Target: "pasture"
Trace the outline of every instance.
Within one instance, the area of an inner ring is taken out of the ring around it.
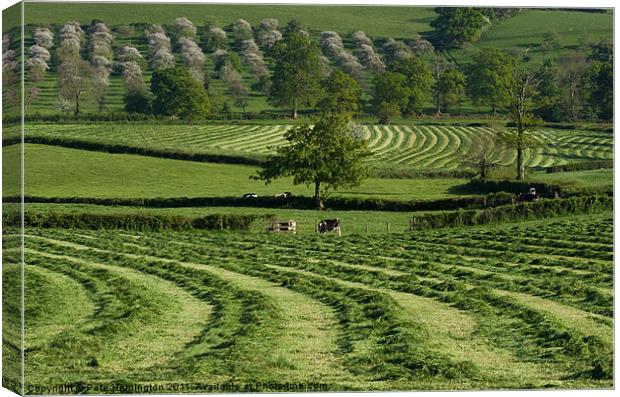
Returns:
[[[270,222],[268,218],[272,216],[278,219],[285,220],[292,219],[297,222],[297,233],[305,235],[316,234],[315,225],[318,220],[328,218],[339,218],[342,223],[342,235],[359,234],[365,234],[382,235],[387,233],[387,224],[389,223],[391,233],[401,233],[408,228],[410,219],[413,214],[420,215],[428,212],[420,211],[416,212],[380,211],[332,210],[321,211],[284,208],[223,207],[192,207],[170,208],[152,208],[129,206],[110,206],[86,204],[60,204],[26,203],[26,211],[32,214],[53,212],[59,214],[79,213],[116,215],[121,214],[149,214],[200,217],[214,214],[237,215],[254,215],[260,218],[253,223],[249,232],[255,234],[264,234]],[[5,211],[17,210],[16,205],[12,204],[5,204]]]
[[[613,169],[589,169],[608,166],[614,155],[612,124],[541,123],[526,132],[526,181],[514,181],[517,151],[504,147],[491,154],[489,180],[466,179],[465,155],[487,146],[508,127],[507,119],[492,118],[486,106],[474,107],[463,91],[458,105],[437,116],[430,96],[413,115],[395,115],[390,125],[377,125],[372,95],[375,73],[364,67],[357,77],[361,87],[357,135],[368,143],[370,176],[358,186],[323,193],[327,211],[310,210],[315,186],[293,185],[291,176],[267,184],[255,178],[259,165],[287,142],[283,135],[296,122],[287,118],[289,110],[268,104],[266,90],[246,59],[239,64],[239,76],[249,95],[246,109],[232,105],[233,93],[223,73],[216,73],[212,52],[197,66],[214,109],[188,121],[173,116],[124,114],[124,82],[118,64],[112,67],[102,113],[89,86],[84,91],[79,118],[58,108],[59,29],[68,21],[77,20],[84,28],[97,18],[110,28],[106,59],[115,64],[123,46],[134,46],[148,64],[150,49],[143,30],[150,24],[161,24],[166,33],[157,39],[170,45],[170,64],[186,67],[174,19],[185,16],[196,26],[196,46],[203,46],[208,25],[226,29],[229,53],[243,55],[230,24],[243,17],[253,26],[248,36],[258,38],[258,25],[264,18],[278,18],[280,32],[290,19],[300,19],[313,40],[318,42],[322,31],[337,31],[350,58],[361,57],[350,34],[363,29],[379,57],[392,63],[396,56],[382,46],[391,36],[409,46],[418,33],[432,41],[433,9],[424,7],[204,5],[58,4],[27,2],[24,48],[32,46],[34,28],[46,25],[54,32],[54,44],[35,99],[27,107],[23,153],[26,221],[42,227],[25,227],[23,258],[17,216],[22,147],[19,125],[3,128],[3,196],[12,203],[3,204],[3,385],[20,379],[20,342],[23,334],[25,393],[52,394],[45,387],[60,385],[103,387],[114,383],[125,394],[140,392],[137,386],[156,385],[156,392],[358,391],[613,388],[614,251],[612,201]],[[530,64],[578,51],[589,54],[587,44],[612,35],[613,12],[529,10],[493,24],[475,43],[440,54],[466,70],[478,48],[498,48],[511,53],[527,48]],[[535,183],[564,197],[596,193],[605,206],[579,207],[582,197],[515,205],[516,191],[526,191]],[[76,58],[91,59],[96,41],[90,33],[76,39]],[[273,219],[297,221],[298,234],[270,233],[265,229]],[[316,233],[316,221],[337,218],[342,222],[342,236]],[[265,58],[265,77],[274,75],[275,61],[263,46],[253,54]],[[556,33],[558,44],[544,55],[540,43],[547,32]],[[25,330],[19,329],[21,287],[24,282]],[[324,64],[338,69],[338,59],[324,50]],[[143,66],[143,79],[148,88],[154,68]],[[465,216],[487,225],[463,227]],[[75,389],[72,393],[110,393],[97,389]],[[13,30],[8,48],[17,48],[19,39]],[[431,66],[434,54],[426,53],[419,59]],[[334,153],[332,142],[315,153]],[[300,122],[317,109],[305,108]],[[213,390],[214,385],[229,385],[232,389]],[[272,197],[290,191],[293,198]],[[337,163],[346,171],[347,157]],[[241,197],[254,192],[259,199]],[[277,388],[285,382],[295,389]]]
[[[256,174],[256,167],[240,165],[193,162],[133,155],[95,152],[43,145],[26,144],[25,149],[25,190],[28,195],[50,197],[171,197],[239,196],[249,192],[270,196],[281,192],[290,191],[296,195],[310,196],[313,188],[302,185],[294,186],[289,178],[278,180],[267,186],[263,181],[249,179]],[[337,190],[334,195],[349,197],[375,197],[407,200],[445,198],[459,192],[458,187],[466,183],[465,179],[450,178],[432,179],[401,179],[369,178],[359,187]],[[20,146],[14,145],[4,149],[5,165],[19,164]],[[3,168],[3,180],[12,181],[20,170],[10,166]],[[19,186],[8,184],[3,187],[5,195],[17,195]]]
[[[48,229],[31,229],[26,231],[26,276],[27,334],[26,379],[31,385],[82,380],[96,385],[115,379],[122,384],[157,383],[274,382],[310,382],[318,379],[332,390],[358,390],[612,387],[613,222],[611,213],[479,228],[468,228],[386,236],[379,239],[359,235],[341,238],[274,236],[208,232],[147,233]],[[16,273],[5,270],[5,280],[17,277]]]
[[[274,152],[274,148],[287,143],[283,136],[289,125],[269,124],[214,124],[198,125],[114,124],[110,123],[78,124],[42,124],[30,123],[25,129],[27,137],[42,137],[74,140],[194,153],[222,153],[257,158],[263,158]],[[463,160],[462,155],[490,141],[504,127],[470,127],[454,125],[361,125],[361,133],[373,155],[374,165],[395,168],[438,170],[453,170],[458,168]],[[529,167],[546,167],[586,160],[613,159],[613,133],[585,130],[556,130],[549,128],[539,128],[530,133],[538,146],[525,150],[525,164]],[[493,156],[492,161],[502,165],[515,164],[516,151],[506,147]],[[19,132],[15,129],[8,129],[6,137],[10,138]]]

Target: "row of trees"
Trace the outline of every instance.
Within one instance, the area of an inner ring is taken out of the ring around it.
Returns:
[[[290,109],[295,118],[299,109],[316,106],[321,94],[321,81],[332,72],[331,64],[321,53],[327,54],[335,65],[361,83],[364,110],[372,109],[383,124],[399,114],[409,116],[424,109],[431,100],[438,114],[458,107],[467,96],[475,106],[489,106],[494,115],[509,112],[509,97],[507,85],[513,65],[519,62],[515,57],[496,49],[485,49],[474,54],[471,64],[459,65],[420,36],[406,42],[388,39],[382,45],[383,58],[376,52],[372,41],[361,30],[352,34],[353,53],[344,48],[342,39],[337,32],[322,32],[319,47],[297,21],[291,21],[280,31],[277,19],[264,19],[256,30],[245,20],[237,20],[231,28],[235,51],[227,51],[228,39],[226,32],[212,25],[206,29],[199,45],[197,41],[197,28],[186,18],[177,18],[173,33],[174,43],[191,75],[207,89],[210,78],[204,71],[205,56],[202,50],[205,46],[212,49],[216,76],[224,81],[235,105],[245,111],[251,91],[241,77],[241,63],[246,64],[256,80],[251,88],[268,93],[269,104]],[[79,113],[79,100],[90,80],[93,95],[102,111],[111,70],[122,74],[126,90],[125,101],[127,111],[153,112],[151,95],[142,81],[141,69],[147,65],[136,48],[126,46],[117,53],[117,62],[112,62],[112,34],[102,22],[93,21],[86,35],[75,21],[67,23],[60,31],[60,46],[56,55],[60,74],[58,86],[60,107],[67,110],[69,102],[75,102],[74,112]],[[610,45],[602,42],[591,46],[589,55],[579,51],[555,59],[546,57],[544,63],[535,67],[537,78],[543,81],[534,97],[537,106],[533,112],[536,116],[549,121],[573,120],[584,117],[610,119],[612,114],[611,83],[613,58]],[[480,20],[491,21],[498,18],[474,8],[448,9],[439,8],[436,26],[437,31],[450,32],[455,43],[473,39],[475,35],[456,32],[456,21]],[[162,26],[152,25],[144,31],[149,45],[149,64],[155,70],[175,67],[172,43]],[[53,45],[53,34],[45,28],[35,31],[35,45],[31,48],[28,63],[33,87],[41,80],[50,56],[47,46]],[[364,68],[374,71],[375,78],[371,87],[367,86],[362,78]],[[544,41],[544,48],[557,46],[557,37],[548,34]],[[263,57],[264,52],[275,61],[272,76]],[[83,47],[90,61],[90,69],[80,64]],[[34,87],[28,98],[34,97],[37,91]],[[89,46],[82,45],[86,37]]]

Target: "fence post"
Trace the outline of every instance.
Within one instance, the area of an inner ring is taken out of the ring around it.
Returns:
[[[220,225],[220,230],[223,230],[223,217],[220,216],[219,219],[220,223],[219,221]]]
[[[368,232],[368,223],[366,223],[365,228],[365,233],[367,236]]]
[[[387,228],[387,233],[390,234],[390,223],[388,222],[386,222]]]

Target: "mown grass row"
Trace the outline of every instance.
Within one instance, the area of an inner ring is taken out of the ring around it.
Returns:
[[[446,378],[450,379],[473,375],[475,368],[471,362],[455,362],[437,353],[425,350],[424,345],[424,334],[416,324],[410,324],[398,312],[397,305],[389,295],[358,288],[347,287],[322,277],[301,276],[293,272],[282,270],[274,270],[252,260],[243,262],[220,260],[216,266],[236,272],[266,279],[310,296],[334,309],[343,331],[339,341],[343,361],[353,374],[372,381],[392,381],[404,378],[410,380],[432,377]],[[121,242],[94,240],[63,236],[79,243],[96,246],[96,250],[80,250],[79,255],[101,259],[118,257],[118,253],[132,254]],[[167,245],[161,240],[158,245],[151,247],[146,251],[148,255],[194,263],[191,253],[182,249],[165,255]]]
[[[260,157],[273,152],[275,147],[286,143],[283,136],[289,125],[168,125],[162,126],[134,123],[128,125],[95,123],[79,126],[64,124],[51,125],[30,123],[26,131],[26,138],[42,137],[81,140],[100,143],[144,147],[155,150],[178,151],[215,154],[220,153],[243,155],[250,157]],[[461,163],[460,154],[487,142],[498,131],[485,127],[439,126],[363,126],[364,136],[375,155],[374,159],[379,163],[425,169],[457,169]],[[608,160],[613,158],[613,143],[608,133],[591,131],[542,129],[532,134],[540,141],[541,147],[526,150],[526,166],[531,167],[542,167],[559,166],[581,160]],[[497,153],[493,160],[503,165],[513,164],[516,157],[514,150],[505,150]],[[10,130],[7,137],[12,137]]]
[[[442,299],[442,301],[451,303],[460,308],[468,310],[480,310],[484,318],[488,319],[489,310],[500,316],[506,316],[521,320],[528,325],[520,327],[528,334],[535,337],[542,350],[538,352],[542,360],[550,358],[561,359],[555,354],[573,356],[584,359],[585,366],[589,368],[578,371],[580,377],[589,370],[593,378],[606,377],[610,376],[610,361],[608,360],[609,346],[599,338],[588,335],[582,335],[540,312],[522,305],[511,299],[493,293],[489,286],[477,279],[472,280],[477,287],[473,288],[461,282],[455,281],[464,275],[447,272],[437,274],[438,281],[424,281],[415,287],[415,277],[390,276],[383,273],[324,263],[311,263],[295,258],[283,261],[280,257],[279,266],[290,266],[326,276],[343,278],[352,281],[369,283],[375,286]],[[496,337],[502,333],[498,327],[490,327],[488,335]],[[522,357],[532,357],[532,351],[521,352]],[[273,260],[279,256],[275,255],[271,258],[261,258],[266,261]],[[512,334],[507,340],[516,337]],[[446,273],[453,277],[445,277]],[[212,252],[204,257],[215,254]],[[203,248],[193,248],[197,251]],[[601,367],[602,362],[607,363]],[[520,340],[524,341],[522,335]],[[229,256],[234,254],[229,252]]]
[[[276,334],[280,316],[279,312],[272,302],[259,293],[243,290],[207,272],[196,271],[174,263],[124,258],[114,254],[104,258],[92,252],[90,257],[68,247],[37,241],[33,246],[47,254],[68,256],[77,260],[89,258],[95,262],[108,263],[145,273],[171,282],[201,300],[213,306],[213,313],[203,330],[184,346],[184,350],[176,352],[167,362],[156,364],[144,371],[127,371],[122,374],[124,381],[152,381],[153,379],[174,381],[194,379],[202,381],[206,378],[197,375],[202,371],[206,371],[212,381],[229,381],[232,376],[249,381],[261,379],[263,364],[259,358],[275,347],[270,344],[267,335]],[[123,283],[115,283],[116,278],[108,274],[97,274],[115,288],[129,288]],[[131,307],[150,308],[147,302],[123,297],[122,302],[132,302]],[[114,327],[114,319],[126,318],[128,311],[119,314],[117,309],[115,316],[104,322],[106,327]],[[102,329],[100,343],[105,344],[110,333]],[[61,271],[69,271],[65,260],[55,264],[62,267]],[[93,272],[92,267],[85,265],[79,267],[86,273]],[[46,257],[42,264],[49,267],[53,261]],[[102,344],[96,349],[88,349],[95,352],[100,351],[106,352]],[[161,318],[156,314],[150,321],[156,322]],[[79,379],[93,379],[93,373]],[[49,376],[49,373],[41,373],[40,377]],[[71,267],[75,269],[75,262],[71,261]],[[140,327],[144,327],[149,321],[145,321]],[[141,286],[134,286],[138,291]]]
[[[23,393],[21,368],[22,358],[22,337],[23,333],[22,322],[23,307],[22,302],[22,290],[23,280],[22,276],[21,255],[18,238],[6,236],[7,228],[3,229],[2,270],[2,359],[3,373],[2,386],[16,393]]]
[[[189,235],[184,243],[192,247],[190,252],[187,247],[175,248],[163,239],[151,247],[147,242],[143,242],[148,251],[160,256],[180,254],[186,255],[186,260],[210,260],[214,257],[229,257],[235,260],[225,260],[221,266],[227,266],[241,272],[255,272],[257,276],[268,277],[274,271],[256,263],[277,263],[281,267],[289,266],[293,272],[300,270],[308,271],[323,276],[368,283],[372,286],[431,296],[467,310],[480,310],[484,318],[488,317],[488,306],[499,316],[503,316],[504,325],[488,325],[488,337],[495,333],[512,329],[511,321],[524,322],[528,325],[516,329],[526,334],[518,339],[522,344],[514,344],[513,348],[518,349],[520,345],[528,347],[533,337],[536,342],[534,349],[542,360],[552,357],[561,362],[565,356],[576,355],[583,366],[579,369],[580,377],[587,373],[592,378],[605,377],[599,364],[604,362],[606,350],[600,346],[599,339],[580,334],[540,312],[533,310],[506,297],[493,293],[493,289],[504,285],[485,284],[484,278],[480,278],[479,274],[459,273],[452,268],[442,271],[432,266],[415,275],[420,278],[419,286],[426,289],[410,290],[415,284],[415,278],[389,275],[379,272],[324,263],[318,264],[301,260],[293,250],[293,259],[282,261],[283,253],[279,252],[267,253],[256,248],[261,242],[251,243],[244,248],[238,247],[222,250],[223,237],[206,237],[213,240],[212,244],[201,243],[197,245],[192,243],[195,236]],[[398,270],[407,271],[407,267],[411,268],[411,264],[402,262]],[[507,335],[502,343],[514,342],[515,335]],[[531,356],[533,351],[521,352],[522,357]],[[467,283],[454,281],[463,278],[468,279]],[[511,308],[512,312],[506,313],[505,308]],[[481,326],[481,332],[486,328]]]

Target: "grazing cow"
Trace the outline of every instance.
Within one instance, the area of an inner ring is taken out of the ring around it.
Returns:
[[[243,198],[256,198],[259,196],[255,193],[245,193],[247,194],[243,194]]]
[[[536,201],[539,199],[539,195],[537,193],[535,188],[530,188],[530,189],[529,193],[526,193],[519,195],[518,200],[520,202],[529,202]]]
[[[321,220],[318,224],[318,230],[320,234],[324,234],[328,232],[336,232],[340,237],[341,233],[341,227],[340,220],[338,219],[327,219],[325,220]]]
[[[290,192],[284,192],[273,195],[276,198],[288,198],[292,197],[292,193]]]

